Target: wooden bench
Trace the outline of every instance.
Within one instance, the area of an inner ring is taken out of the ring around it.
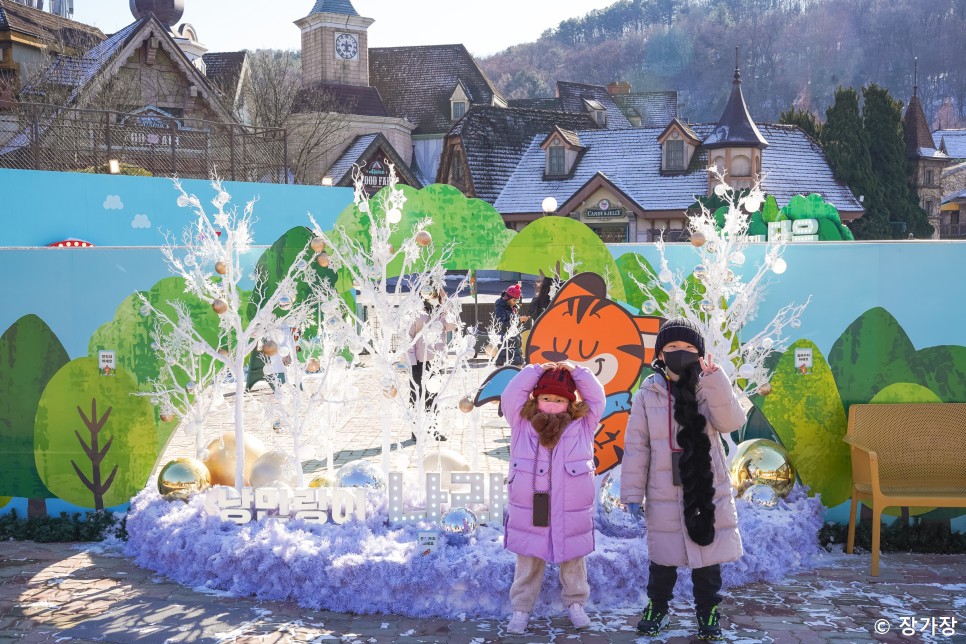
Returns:
[[[882,511],[889,507],[966,507],[966,403],[904,403],[900,404],[854,404],[850,407],[847,435],[844,440],[850,445],[853,482],[848,537],[846,552],[852,554],[857,520],[857,506],[860,501],[872,510],[872,576],[878,576],[881,520]]]

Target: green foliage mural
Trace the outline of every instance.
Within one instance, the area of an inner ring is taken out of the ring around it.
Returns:
[[[821,494],[822,502],[829,507],[835,506],[850,498],[850,457],[848,447],[843,441],[847,428],[847,417],[842,407],[832,370],[816,345],[809,340],[797,340],[781,357],[771,379],[772,393],[763,401],[762,410],[788,450],[803,482],[811,487],[811,492]],[[812,374],[803,374],[795,368],[795,349],[811,349],[813,360]]]
[[[572,248],[579,265],[576,272],[594,272],[604,277],[608,285],[608,298],[626,302],[624,283],[613,256],[598,235],[583,223],[566,217],[543,217],[532,222],[516,235],[506,248],[497,268],[503,270],[537,274],[541,271],[551,274],[557,262],[566,263],[570,261]]]
[[[429,261],[436,261],[447,244],[455,243],[451,257],[445,266],[449,270],[494,269],[504,250],[514,235],[506,226],[500,214],[489,204],[481,200],[466,198],[457,188],[442,184],[434,184],[419,190],[404,185],[400,186],[407,200],[402,210],[402,218],[389,242],[398,249],[404,239],[410,237],[417,222],[429,216],[434,221],[427,229],[433,238],[436,251]],[[361,212],[354,203],[347,207],[338,217],[334,228],[342,227],[350,237],[360,241],[367,250],[371,242],[369,230],[371,222],[370,214]],[[396,276],[401,269],[402,260],[401,256],[389,265],[389,276]],[[382,191],[369,201],[373,207],[380,203]]]
[[[43,482],[53,494],[76,505],[101,509],[126,502],[145,485],[158,452],[154,409],[147,398],[131,395],[137,388],[134,378],[126,371],[118,371],[113,375],[100,375],[97,359],[79,358],[62,367],[50,380],[40,400],[36,417],[34,450],[37,469]]]
[[[781,208],[779,220],[786,219],[792,220],[811,219],[817,220],[819,224],[819,240],[824,241],[850,241],[854,240],[852,233],[842,222],[837,209],[832,205],[828,203],[818,194],[811,194],[806,197],[799,195],[794,196],[785,207]]]
[[[896,383],[886,387],[876,394],[869,402],[878,404],[907,403],[938,403],[943,401],[936,394],[929,389],[920,385],[912,383]]]
[[[42,319],[35,315],[26,315],[15,322],[0,337],[0,441],[4,454],[0,475],[0,494],[27,498],[29,516],[42,516],[46,514],[45,500],[49,493],[38,472],[34,461],[34,421],[41,396],[50,379],[70,359],[57,337]]]
[[[627,253],[620,256],[616,261],[617,270],[621,278],[625,293],[627,303],[640,311],[645,301],[653,300],[662,306],[668,299],[668,295],[651,276],[657,273],[647,259],[637,253]],[[643,284],[643,289],[637,284]]]
[[[877,307],[864,313],[851,324],[834,343],[828,355],[828,362],[836,383],[846,415],[851,404],[868,402],[880,391],[894,382],[908,382],[912,380],[907,373],[893,374],[894,365],[908,365],[915,352],[912,343],[896,319],[885,309]]]

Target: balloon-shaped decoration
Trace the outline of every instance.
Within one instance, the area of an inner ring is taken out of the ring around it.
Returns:
[[[313,477],[309,483],[307,487],[313,488],[330,487],[334,487],[333,481],[326,474],[320,474]]]
[[[218,354],[224,358],[228,358],[230,355],[229,350],[226,348],[219,348],[218,350]]]
[[[170,410],[165,410],[160,413],[159,417],[161,421],[166,423],[174,420],[174,415]]]
[[[320,370],[321,366],[319,360],[315,358],[310,358],[306,363],[306,368],[307,372],[312,373],[316,373]]]
[[[704,233],[699,231],[695,231],[695,232],[691,234],[690,239],[692,245],[696,247],[700,247],[704,245],[707,241],[706,237]]]
[[[254,462],[250,475],[250,483],[253,488],[267,487],[276,482],[283,483],[289,486],[294,486],[297,479],[296,465],[292,457],[282,452],[269,452],[262,455]]]
[[[773,507],[777,504],[778,496],[773,488],[765,484],[760,483],[749,486],[742,494],[741,498],[758,505],[769,508]]]
[[[488,357],[496,357],[499,351],[499,347],[496,344],[490,343],[486,345],[484,351]]]
[[[262,342],[261,352],[265,355],[270,357],[276,355],[278,352],[278,346],[276,342],[269,339]]]
[[[219,275],[223,275],[227,274],[228,270],[228,264],[222,261],[218,261],[215,265],[215,270]]]
[[[381,490],[386,487],[386,477],[380,468],[371,462],[358,460],[346,464],[340,467],[336,474],[336,487],[357,488],[365,488]]]
[[[293,302],[291,298],[287,296],[281,296],[278,301],[278,307],[283,310],[288,310],[292,308]]]
[[[768,382],[758,387],[757,393],[763,396],[769,396],[772,392],[772,387]]]
[[[479,526],[479,522],[476,514],[467,508],[463,507],[457,507],[449,510],[441,519],[441,528],[447,542],[452,545],[462,545],[468,542],[476,533]]]
[[[400,209],[393,207],[386,214],[388,224],[397,224],[401,221],[402,217],[402,213]]]
[[[209,444],[207,448],[208,456],[204,462],[210,473],[212,485],[221,485],[234,486],[235,482],[236,452],[235,432],[227,432]],[[258,438],[247,434],[244,439],[244,473],[243,477],[245,484],[249,483],[251,470],[256,460],[266,451],[264,446]]]
[[[318,265],[323,268],[327,268],[330,264],[330,260],[328,254],[324,252],[321,252],[316,259]]]
[[[464,413],[469,413],[473,411],[474,407],[473,400],[471,396],[467,395],[460,400],[458,404],[460,411]]]
[[[225,313],[228,309],[228,304],[223,299],[219,298],[212,301],[212,308],[216,313],[220,315]]]
[[[310,245],[313,252],[318,253],[322,252],[325,248],[325,240],[321,237],[316,237],[311,240]]]
[[[397,361],[393,366],[396,371],[400,373],[406,373],[410,371],[410,366],[406,363],[401,361]]]
[[[383,395],[387,398],[391,399],[396,397],[398,393],[398,389],[395,385],[391,385],[383,389]]]
[[[193,458],[181,457],[167,463],[160,471],[157,482],[159,492],[166,500],[180,500],[187,501],[192,494],[203,491],[211,486],[211,478],[207,467],[200,461]]]
[[[795,483],[796,473],[788,453],[785,448],[773,441],[765,439],[752,439],[741,443],[737,446],[732,462],[730,472],[732,484],[740,495],[753,485],[763,484],[772,488],[778,496],[784,498],[790,493]]]
[[[415,235],[415,240],[418,245],[422,247],[429,246],[432,242],[432,236],[428,231],[424,230],[419,230]]]

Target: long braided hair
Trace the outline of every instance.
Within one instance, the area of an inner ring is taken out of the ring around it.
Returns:
[[[668,380],[674,401],[673,416],[680,428],[676,438],[683,451],[680,460],[680,472],[683,485],[685,526],[692,541],[702,546],[710,545],[715,537],[715,507],[713,502],[715,491],[710,439],[705,431],[707,423],[706,419],[698,410],[696,388],[700,368],[694,365],[675,381]]]

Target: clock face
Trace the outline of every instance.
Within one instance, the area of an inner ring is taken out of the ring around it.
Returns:
[[[358,43],[356,37],[350,34],[340,34],[336,37],[335,44],[335,52],[339,57],[347,60],[356,58],[358,54]]]

